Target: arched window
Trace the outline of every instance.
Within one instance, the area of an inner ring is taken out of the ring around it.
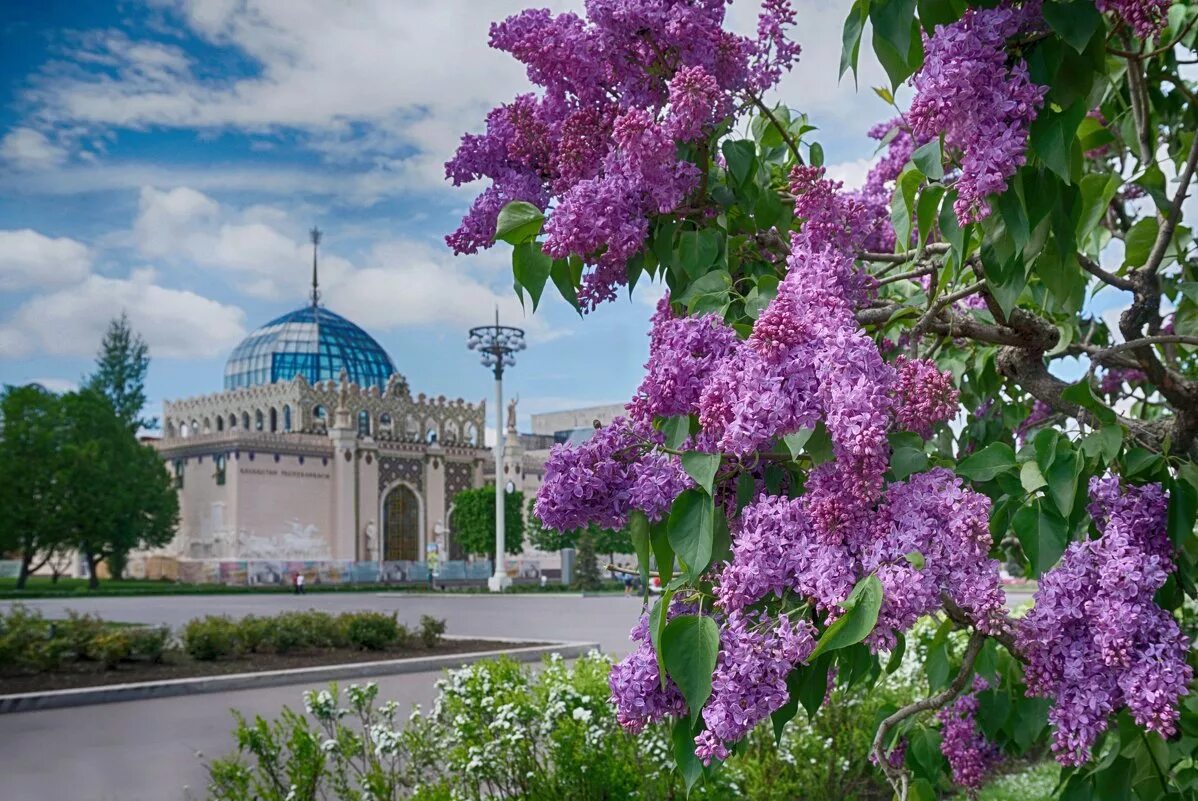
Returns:
[[[176,429],[174,423],[170,420],[166,420],[164,424],[164,430],[167,438],[174,438],[176,435]]]
[[[426,420],[425,425],[424,441],[431,444],[436,443],[438,440],[439,433],[437,423],[430,418]]]
[[[269,411],[269,429],[272,433],[278,431],[278,414],[276,409],[273,406]]]
[[[264,430],[265,420],[263,412],[260,409],[255,411],[255,416],[254,420],[255,424],[255,430],[260,432]]]
[[[223,454],[217,454],[214,458],[215,468],[214,477],[216,485],[224,485],[226,482],[226,456]]]
[[[200,433],[201,430],[198,421],[194,419],[192,419],[189,426],[189,436],[194,436]]]
[[[237,418],[235,414],[230,414],[228,420],[228,429],[233,430],[237,428]]]
[[[477,427],[472,423],[467,423],[465,431],[465,442],[470,445],[475,446],[479,445],[477,438]]]
[[[245,430],[249,431],[251,427],[250,422],[250,417],[248,412],[243,412],[241,416],[241,427]]]
[[[203,420],[202,433],[206,434],[211,433],[212,429],[211,422],[210,418],[206,417]]]
[[[357,420],[358,422],[358,437],[367,437],[371,435],[371,418],[368,410],[364,409],[359,412]]]
[[[420,438],[420,428],[417,419],[414,415],[410,414],[406,417],[405,428],[405,435],[408,439],[415,440]]]
[[[292,420],[291,409],[289,405],[284,405],[283,410],[283,429],[286,433],[292,431]]]
[[[217,432],[222,432],[225,427],[224,420],[223,416],[216,416],[216,428]]]
[[[385,412],[381,414],[380,413],[378,425],[380,432],[393,433],[393,421],[390,414]]]

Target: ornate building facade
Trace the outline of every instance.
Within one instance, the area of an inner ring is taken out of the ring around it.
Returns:
[[[483,484],[482,466],[491,452],[484,444],[485,404],[414,394],[385,351],[362,329],[321,305],[314,285],[311,303],[254,331],[232,353],[226,367],[224,392],[164,403],[162,415],[163,436],[155,445],[175,477],[180,499],[180,521],[175,541],[155,554],[181,560],[338,562],[358,565],[425,562],[431,552],[442,561],[459,555],[447,526],[456,493]]]

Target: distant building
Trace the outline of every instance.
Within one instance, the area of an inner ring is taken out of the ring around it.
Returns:
[[[172,545],[155,553],[181,560],[305,560],[365,563],[424,562],[431,546],[439,546],[439,559],[460,555],[446,526],[455,494],[481,484],[490,452],[483,441],[485,404],[414,394],[384,349],[360,327],[322,305],[315,284],[315,253],[311,303],[259,327],[232,351],[226,366],[223,392],[164,403],[162,415],[163,435],[155,444],[178,486],[182,518]]]

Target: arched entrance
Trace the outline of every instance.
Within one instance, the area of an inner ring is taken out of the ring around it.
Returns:
[[[411,488],[403,484],[395,486],[388,492],[383,501],[382,519],[383,561],[407,560],[412,561],[420,561],[420,513],[419,500]]]

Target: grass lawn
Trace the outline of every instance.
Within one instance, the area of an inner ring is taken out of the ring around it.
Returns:
[[[1049,801],[1059,776],[1059,767],[1055,762],[1047,761],[1029,767],[1021,771],[1005,775],[988,784],[978,795],[978,801]]]
[[[53,583],[49,577],[31,576],[24,590],[16,590],[16,578],[0,578],[0,600],[91,597],[98,596],[129,596],[266,593],[271,594],[290,593],[294,591],[290,585],[268,586],[231,586],[219,584],[186,584],[160,580],[129,579],[119,580],[101,580],[98,590],[89,590],[86,579],[62,578]],[[427,591],[429,587],[427,583],[401,585],[395,584],[325,584],[307,583],[305,593],[342,592],[368,592]],[[538,584],[514,584],[509,591],[516,593],[559,592],[568,589],[551,580],[544,589]],[[485,585],[447,586],[445,592],[462,593],[484,593],[488,591]],[[604,591],[623,592],[623,584],[613,584],[604,586]]]

